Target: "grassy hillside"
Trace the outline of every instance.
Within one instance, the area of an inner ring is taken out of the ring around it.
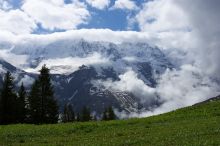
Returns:
[[[118,121],[100,122],[74,123],[50,125],[42,125],[38,126],[34,125],[16,125],[0,126],[0,145],[14,145],[12,146],[21,145],[49,146],[54,145],[60,146],[67,145],[82,146],[86,145],[93,146],[112,146],[116,145],[121,146],[131,146],[135,145],[139,146],[144,145],[152,145],[154,146],[159,145],[163,146],[184,145],[197,146],[208,145],[206,146],[215,145],[220,145],[220,100],[199,104],[195,106],[185,108],[165,114],[141,119],[134,119]]]

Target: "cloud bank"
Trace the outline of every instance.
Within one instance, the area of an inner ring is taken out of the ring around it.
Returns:
[[[165,49],[172,58],[182,58],[179,68],[174,70],[168,70],[159,78],[157,87],[154,90],[156,94],[160,96],[160,100],[164,103],[162,105],[150,111],[143,112],[139,115],[135,113],[128,115],[122,114],[122,116],[147,116],[167,112],[181,107],[188,106],[215,96],[220,94],[220,88],[219,84],[220,78],[220,65],[219,61],[220,51],[220,30],[218,26],[220,19],[220,8],[219,10],[220,1],[216,0],[211,1],[201,0],[189,1],[191,0],[155,0],[144,4],[143,9],[137,14],[136,19],[142,31],[147,32],[159,38],[156,44]]]
[[[33,34],[15,35],[11,33],[2,31],[0,35],[0,42],[9,42],[13,44],[21,44],[23,43],[30,44],[35,42],[40,43],[49,43],[54,41],[74,39],[84,39],[88,41],[99,41],[116,43],[129,42],[148,42],[153,45],[157,38],[151,37],[148,33],[144,32],[128,31],[113,31],[109,29],[80,29],[78,30],[69,30],[64,32],[60,32],[49,34]]]
[[[39,73],[39,71],[44,64],[46,64],[49,69],[50,67],[50,72],[53,74],[68,74],[73,73],[73,72],[78,70],[80,66],[84,65],[87,66],[94,65],[96,66],[102,64],[108,65],[110,63],[108,59],[107,58],[103,58],[100,54],[96,53],[95,53],[83,58],[77,57],[58,58],[52,59],[48,59],[44,60],[35,68],[29,68],[25,69],[26,72],[37,73]]]

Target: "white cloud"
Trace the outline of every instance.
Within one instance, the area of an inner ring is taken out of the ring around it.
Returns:
[[[6,71],[2,65],[1,63],[0,66],[0,74],[5,74],[6,72]]]
[[[54,41],[74,39],[84,39],[88,41],[100,41],[117,43],[128,42],[148,42],[154,44],[154,38],[152,38],[149,34],[145,32],[125,31],[113,31],[109,29],[82,29],[78,30],[70,30],[63,32],[59,32],[48,34],[38,34],[40,35],[35,34],[15,35],[14,35],[10,33],[0,33],[0,43],[3,39],[3,41],[8,42],[12,44],[19,44],[26,43],[26,45],[37,44],[47,44]]]
[[[220,1],[218,0],[207,1],[203,0],[196,0],[191,3],[190,1],[178,0],[180,1],[175,1],[177,5],[179,5],[184,12],[185,10],[185,12],[189,19],[192,26],[193,32],[193,36],[192,34],[191,39],[196,38],[197,38],[196,44],[192,47],[192,51],[191,51],[195,60],[195,65],[196,65],[207,73],[211,75],[213,77],[218,77],[219,79],[220,67],[219,61],[220,51],[220,30],[219,26],[220,22],[220,8],[219,10]],[[191,43],[190,39],[189,43]]]
[[[116,0],[114,6],[111,8],[116,9],[121,9],[134,10],[138,8],[134,1],[130,0]]]
[[[208,99],[206,98],[217,96],[215,95],[219,94],[219,85],[215,83],[212,79],[210,79],[209,75],[204,74],[203,71],[189,64],[187,65],[183,65],[180,70],[168,70],[162,75],[158,85],[156,88],[156,93],[160,96],[160,100],[164,103],[162,105],[155,109],[151,111],[148,111],[144,112],[140,115],[138,116],[147,116],[164,113],[176,109],[194,104],[202,101]]]
[[[184,11],[177,5],[172,1],[174,0],[153,0],[155,1],[151,1],[144,4],[143,8],[136,17],[140,27],[142,31],[152,32],[156,32],[175,31],[180,31],[188,29],[189,25],[189,23],[186,16]]]
[[[146,2],[143,8],[136,17],[136,19],[142,31],[147,32],[154,36],[158,38],[156,44],[162,48],[175,49],[175,50],[179,49],[186,52],[188,57],[184,60],[190,60],[197,66],[207,72],[214,74],[218,74],[220,71],[220,65],[216,63],[220,54],[219,48],[220,44],[218,40],[220,39],[220,30],[218,26],[220,22],[220,15],[218,15],[220,11],[218,7],[220,1],[214,0],[210,2],[203,0],[202,1],[198,0],[193,1],[187,0],[156,0],[154,1]]]
[[[24,34],[31,33],[36,27],[36,25],[34,21],[26,14],[22,11],[17,9],[18,10],[13,10],[5,11],[0,9],[0,19],[1,17],[0,26],[0,30],[1,32],[6,31],[13,32],[11,33],[18,34]]]
[[[22,82],[25,86],[31,86],[35,80],[35,79],[27,75],[24,75],[24,77],[20,79],[19,83],[18,81],[18,86],[21,86]]]
[[[127,18],[127,30],[132,30],[136,24],[137,22],[135,18],[131,15],[127,15],[126,20]]]
[[[157,89],[164,101],[170,101],[174,102],[176,100],[178,105],[180,105],[184,106],[193,104],[199,102],[209,97],[206,96],[215,96],[218,90],[218,88],[217,84],[210,79],[208,75],[204,74],[204,72],[198,68],[194,66],[189,64],[185,64],[178,70],[169,70],[165,72],[162,76],[160,81],[159,82]],[[174,87],[175,84],[175,89]]]
[[[133,62],[137,61],[137,58],[133,56],[125,56],[127,57],[123,57],[123,60],[130,62]]]
[[[68,30],[71,29],[76,29],[78,25],[82,24],[87,23],[90,17],[90,14],[85,4],[76,0],[69,4],[64,3],[64,0],[47,0],[49,1],[41,0],[24,0],[22,4],[21,9],[12,9],[12,7],[9,2],[4,0],[0,0],[0,19],[1,17],[0,26],[0,30],[1,32],[5,32],[7,31],[16,34],[24,34],[31,33],[38,28],[37,24],[41,24],[41,26],[45,29],[53,30],[58,29]]]
[[[110,0],[86,0],[87,3],[93,7],[97,8],[98,9],[103,9],[109,6],[110,2]]]
[[[157,45],[163,48],[167,48],[186,49],[184,50],[189,49],[192,45],[196,38],[191,37],[192,33],[192,31],[191,33],[192,27],[188,17],[185,13],[186,12],[180,8],[182,7],[178,6],[174,1],[176,0],[153,0],[155,1],[150,1],[143,4],[143,8],[140,11],[136,16],[136,20],[141,30],[142,31],[150,33],[153,36],[157,37],[158,39]]]
[[[220,36],[220,30],[218,26],[220,22],[220,9],[218,8],[220,1],[216,0],[211,1],[199,0],[192,1],[188,0],[156,0],[145,3],[143,8],[136,17],[136,19],[142,31],[152,34],[155,38],[156,44],[169,50],[167,50],[171,55],[171,57],[177,58],[181,58],[181,66],[176,70],[169,70],[162,75],[160,80],[158,80],[158,85],[155,89],[156,93],[160,96],[160,100],[165,103],[151,111],[144,112],[140,115],[134,113],[129,116],[147,116],[167,112],[175,109],[193,104],[214,96],[218,95],[220,90],[219,81],[220,66],[219,62],[220,50],[219,51],[220,43],[219,44]],[[175,53],[181,51],[182,53]],[[177,54],[177,57],[173,55]]]
[[[10,52],[10,50],[0,50],[0,59],[2,59],[15,66],[19,68],[20,67],[25,64],[27,64],[27,58],[29,58],[25,55],[17,55]]]
[[[12,7],[10,3],[6,0],[0,0],[0,9],[7,10],[11,9]]]
[[[191,60],[195,66],[201,68],[208,73],[217,75],[220,71],[220,65],[216,63],[220,54],[219,48],[220,44],[218,40],[220,39],[220,30],[218,26],[220,22],[220,11],[218,7],[220,3],[218,0],[214,0],[210,2],[203,0],[202,1],[198,0],[193,1],[187,0],[157,0],[145,3],[143,8],[136,17],[138,23],[142,31],[144,31],[152,34],[158,38],[157,43],[160,46],[164,48],[171,48],[180,49],[186,52],[188,57],[184,60]]]
[[[138,79],[137,75],[132,69],[128,68],[128,71],[118,77],[121,79],[118,81],[114,81],[114,82],[110,80],[104,81],[98,81],[98,85],[99,84],[103,85],[106,89],[109,89],[115,91],[125,91],[133,93],[136,97],[140,98],[141,102],[144,103],[149,103],[149,105],[152,101],[156,100],[155,91],[155,89],[150,87],[146,85],[145,84],[141,79]]]
[[[203,73],[203,71],[189,64],[181,66],[181,69],[168,70],[162,75],[158,81],[158,85],[154,88],[147,86],[142,80],[138,79],[137,74],[130,69],[123,74],[119,76],[120,80],[118,81],[114,81],[110,80],[94,82],[96,84],[102,85],[107,89],[115,91],[125,91],[133,93],[137,98],[138,96],[143,104],[148,105],[153,107],[153,103],[157,102],[162,104],[159,106],[150,110],[144,111],[139,113],[135,113],[117,112],[117,115],[122,118],[135,117],[144,117],[163,113],[171,111],[182,107],[189,106],[207,99],[209,97],[213,97],[220,94],[219,89],[219,85],[212,80],[209,76]]]
[[[78,25],[82,24],[87,22],[90,15],[89,11],[87,9],[85,4],[81,2],[75,1],[73,3],[67,4],[64,3],[64,0],[46,0],[48,1],[42,0],[25,0],[21,8],[27,15],[34,19],[36,23],[40,23],[41,24],[43,28],[51,30],[58,29],[62,29],[66,30],[71,29],[76,29]]]
[[[83,58],[78,57],[74,57],[60,58],[52,59],[42,60],[40,64],[35,68],[29,68],[25,69],[25,71],[30,72],[38,73],[38,72],[43,65],[46,64],[48,68],[49,68],[51,73],[56,74],[67,74],[72,73],[77,70],[80,66],[85,65],[87,66],[92,65],[97,66],[95,65],[106,64],[106,66],[109,62],[110,61],[106,58],[103,58],[100,54],[96,53],[95,53]]]

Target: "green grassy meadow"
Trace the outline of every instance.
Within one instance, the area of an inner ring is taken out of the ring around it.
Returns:
[[[35,146],[65,146],[63,145],[77,146],[146,146],[150,145],[155,146],[220,146],[220,101],[213,101],[211,102],[205,103],[181,109],[168,113],[156,116],[146,118],[138,119],[120,120],[116,121],[96,122],[74,123],[47,125],[30,125],[24,124],[0,126],[0,146],[27,146],[31,145]]]

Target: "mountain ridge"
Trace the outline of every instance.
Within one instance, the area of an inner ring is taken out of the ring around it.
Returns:
[[[65,41],[53,42],[45,45],[39,44],[30,45],[26,44],[22,46],[22,44],[10,48],[9,53],[20,56],[25,56],[27,59],[25,63],[18,66],[18,70],[23,70],[24,75],[29,81],[34,79],[39,68],[44,64],[48,66],[52,74],[52,82],[54,86],[56,96],[62,108],[64,103],[68,102],[74,105],[74,110],[78,112],[82,109],[83,106],[88,106],[91,110],[100,115],[104,108],[111,106],[120,111],[124,110],[127,112],[137,112],[157,106],[161,103],[156,99],[149,103],[142,103],[140,97],[136,97],[131,91],[115,91],[107,89],[102,86],[95,86],[92,81],[103,81],[107,80],[116,81],[120,81],[120,76],[126,73],[128,69],[137,74],[137,79],[142,81],[147,85],[151,87],[155,87],[157,83],[157,77],[167,69],[172,69],[173,65],[166,56],[159,48],[150,46],[146,43],[125,43],[117,44],[106,42],[90,42],[80,39],[81,40],[70,41],[72,40]],[[59,73],[60,70],[63,73]]]

